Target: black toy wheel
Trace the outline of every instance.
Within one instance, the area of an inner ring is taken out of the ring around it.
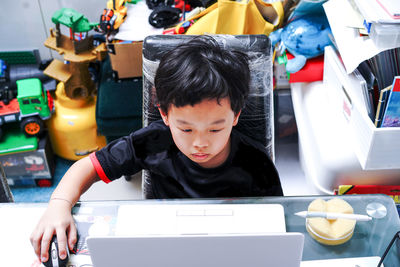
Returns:
[[[146,0],[146,3],[149,9],[153,9],[158,6],[162,5],[167,6],[171,6],[173,5],[175,1],[173,0]]]
[[[181,11],[180,9],[168,6],[157,6],[152,12],[149,17],[149,22],[153,27],[158,28],[162,28],[170,26],[178,22],[179,22]]]
[[[43,121],[39,118],[35,117],[30,117],[22,120],[21,125],[21,130],[28,136],[36,136],[40,135],[43,131],[44,125]]]

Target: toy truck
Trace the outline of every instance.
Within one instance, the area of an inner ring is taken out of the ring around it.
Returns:
[[[37,78],[28,78],[28,79],[17,80],[17,97],[12,99],[2,100],[0,102],[0,127],[7,123],[16,122],[20,122],[21,130],[28,136],[38,136],[44,131],[44,122],[42,121],[49,119],[54,111],[54,105],[53,100],[49,92],[44,90],[41,81]],[[2,135],[1,127],[0,130],[0,139]]]

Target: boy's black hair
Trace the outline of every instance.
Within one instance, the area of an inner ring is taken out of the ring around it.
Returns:
[[[186,105],[194,105],[206,99],[214,99],[219,100],[226,97],[230,98],[231,108],[235,114],[238,114],[244,106],[249,93],[250,73],[248,62],[248,56],[240,51],[235,51],[221,48],[216,40],[210,36],[203,35],[193,38],[188,42],[181,45],[163,55],[156,73],[154,83],[156,90],[157,99],[160,109],[167,114],[170,106],[182,107]]]

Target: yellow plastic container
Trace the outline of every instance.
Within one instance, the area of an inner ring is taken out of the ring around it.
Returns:
[[[335,238],[330,238],[326,236],[320,234],[311,227],[307,220],[306,225],[306,229],[310,236],[320,243],[327,245],[339,245],[344,243],[351,239],[351,236],[352,238],[354,232],[354,228],[355,224],[354,225],[349,231],[342,236]]]
[[[92,152],[98,150],[106,145],[106,141],[105,137],[98,134],[95,116],[95,108],[96,98],[95,96],[91,96],[81,99],[72,99],[66,96],[64,88],[64,83],[60,82],[57,86],[54,104],[55,104],[55,111],[50,120],[47,121],[47,125],[52,146],[54,153],[59,156],[71,160],[77,160],[86,156]]]
[[[344,219],[340,218],[331,220],[332,219],[320,218],[306,218],[306,229],[310,236],[320,243],[327,245],[339,245],[344,243],[350,240],[353,235],[356,223],[355,220]],[[345,201],[345,200],[337,198],[333,198],[327,201],[318,198],[310,203],[307,211],[316,212],[320,211],[323,212],[334,212],[348,214],[353,214],[354,211],[350,204]]]

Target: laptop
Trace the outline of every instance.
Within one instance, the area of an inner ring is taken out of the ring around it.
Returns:
[[[226,266],[233,267],[243,267],[247,266],[256,267],[299,267],[301,262],[304,240],[304,234],[291,232],[292,233],[238,234],[168,235],[144,235],[125,237],[118,236],[96,237],[88,237],[87,242],[92,261],[94,267],[107,267],[111,266],[128,267],[134,266],[159,267],[222,267]]]
[[[236,233],[243,234],[273,232],[286,232],[286,228],[284,210],[283,206],[279,204],[166,204],[140,204],[136,205],[127,205],[119,207],[116,226],[115,235],[122,236],[148,235],[202,234],[232,234]]]
[[[115,231],[115,236],[97,235],[88,236],[87,243],[94,266],[98,267],[113,266],[146,266],[150,267],[169,266],[179,267],[200,266],[299,266],[302,254],[304,236],[299,233],[286,233],[285,219],[283,206],[279,204],[154,204],[145,204],[128,205],[119,207]]]

